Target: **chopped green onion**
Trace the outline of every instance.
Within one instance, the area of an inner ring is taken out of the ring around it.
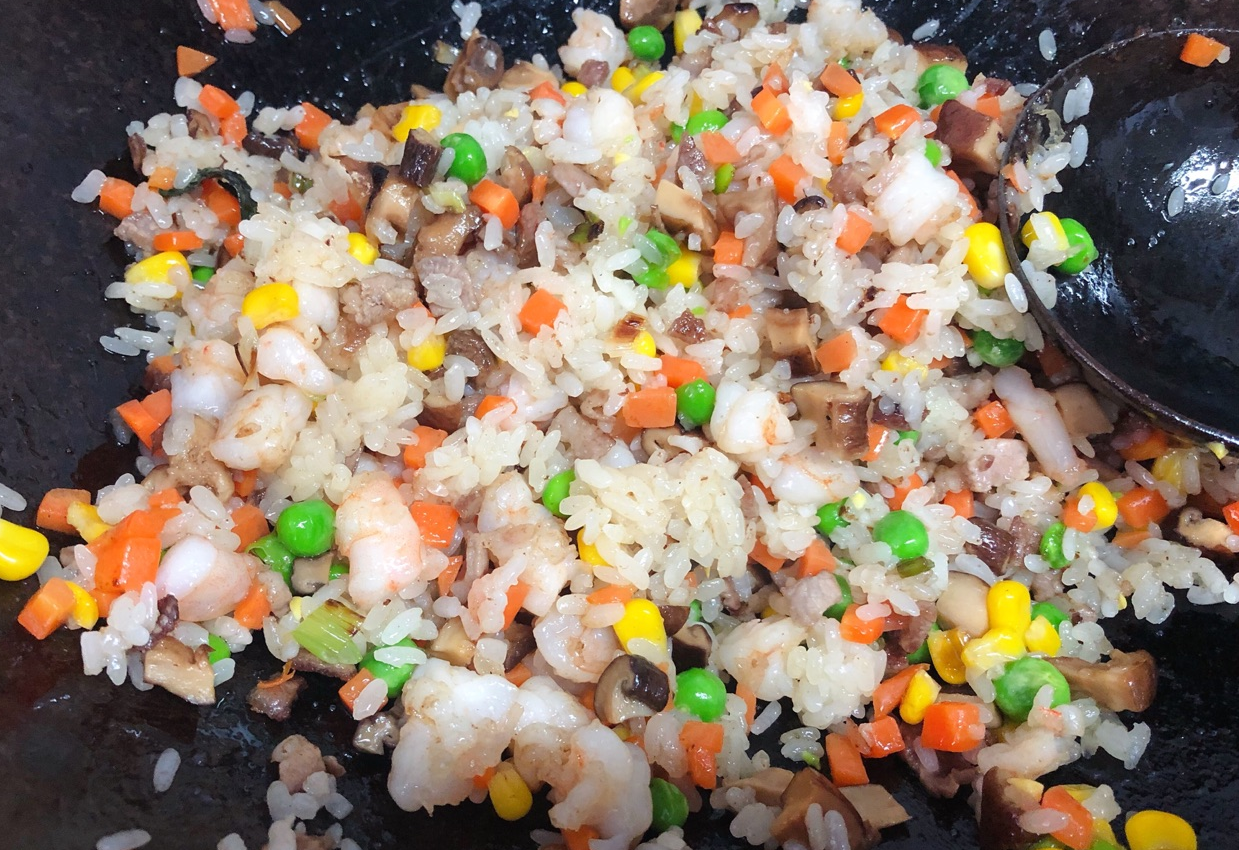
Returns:
[[[365,655],[352,638],[360,629],[362,616],[337,600],[329,599],[311,613],[293,630],[292,635],[299,645],[324,662],[330,664],[358,664]]]

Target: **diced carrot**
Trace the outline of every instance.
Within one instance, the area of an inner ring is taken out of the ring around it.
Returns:
[[[533,179],[531,186],[531,196],[533,201],[539,203],[545,198],[548,182],[548,178],[546,174],[536,174]]]
[[[731,319],[742,319],[750,317],[753,313],[752,305],[747,304],[743,304],[728,312],[728,317]]]
[[[1038,354],[1039,365],[1046,376],[1052,378],[1065,372],[1069,369],[1071,362],[1059,348],[1047,342]]]
[[[1223,507],[1222,512],[1226,522],[1232,533],[1239,534],[1239,500],[1228,504]]]
[[[1094,511],[1082,512],[1079,507],[1079,499],[1074,497],[1067,500],[1063,507],[1062,514],[1062,522],[1068,527],[1086,533],[1093,531],[1097,527],[1098,519]]]
[[[733,265],[740,265],[743,261],[744,243],[731,231],[722,231],[716,239],[713,250],[714,264]]]
[[[421,469],[426,466],[428,454],[441,446],[448,436],[446,431],[422,425],[417,425],[412,432],[417,442],[405,446],[403,452],[403,460],[406,466],[412,469]]]
[[[218,60],[214,56],[180,44],[176,49],[176,56],[177,74],[181,77],[192,77],[214,64]]]
[[[662,428],[675,426],[677,398],[674,388],[668,387],[652,387],[632,392],[626,396],[622,412],[622,417],[627,425],[634,428]]]
[[[535,289],[518,313],[518,319],[524,331],[535,337],[543,327],[553,326],[558,317],[566,308],[565,304],[557,297],[545,289]]]
[[[147,184],[149,188],[157,190],[165,190],[173,188],[175,180],[176,169],[166,166],[162,166],[154,169],[151,174],[147,179]],[[158,250],[168,250],[170,249],[159,248],[157,243],[154,247]]]
[[[436,579],[437,586],[440,597],[447,596],[450,592],[452,586],[456,581],[463,566],[463,556],[453,556],[448,559],[448,565],[439,574]]]
[[[566,99],[558,88],[548,80],[540,83],[529,91],[529,99],[531,102],[538,99],[553,99],[561,105],[566,105]]]
[[[995,400],[978,409],[974,415],[974,419],[981,430],[987,438],[996,439],[1014,428],[1014,423],[1004,405],[999,401]]]
[[[236,257],[242,252],[245,242],[244,237],[238,232],[233,232],[226,237],[223,244],[225,249],[230,257]]]
[[[831,732],[826,735],[824,743],[831,779],[836,786],[843,787],[865,785],[869,784],[869,778],[860,753],[854,742],[846,735]]]
[[[533,675],[532,670],[522,662],[519,662],[510,670],[505,674],[505,678],[514,685],[519,687]]]
[[[1153,429],[1148,437],[1123,449],[1119,449],[1120,456],[1129,461],[1137,461],[1154,460],[1166,453],[1169,447],[1168,435],[1160,429]]]
[[[661,363],[659,371],[666,379],[669,386],[675,388],[699,379],[706,379],[706,373],[701,364],[691,359],[664,354],[660,356]]]
[[[172,411],[172,404],[171,393],[167,388],[151,393],[139,402],[150,416],[160,425],[164,424],[170,416]]]
[[[1119,497],[1116,501],[1118,511],[1125,523],[1135,529],[1145,529],[1151,523],[1159,523],[1169,514],[1170,509],[1164,497],[1158,491],[1142,487],[1136,487]],[[1232,530],[1239,525],[1239,514],[1232,524]]]
[[[779,100],[776,94],[764,86],[759,93],[752,98],[751,106],[763,127],[770,133],[774,135],[781,135],[787,132],[792,126],[792,121],[785,106]]]
[[[930,111],[930,119],[935,125],[938,124],[940,115],[942,108],[942,104],[937,104]]]
[[[1198,33],[1189,33],[1180,54],[1181,61],[1199,67],[1206,67],[1219,59],[1226,49],[1226,45],[1216,40]]]
[[[495,767],[491,766],[486,768],[482,773],[477,775],[472,778],[472,785],[477,790],[483,790],[487,789],[491,779],[493,778],[496,772]]]
[[[294,131],[302,147],[311,150],[317,149],[321,132],[329,126],[332,120],[328,114],[309,102],[303,102],[304,116],[300,122],[295,126]]]
[[[885,135],[893,139],[897,139],[919,121],[921,116],[918,110],[907,104],[897,104],[882,112],[874,118],[876,128]]]
[[[872,696],[872,701],[875,717],[884,717],[890,714],[900,703],[912,679],[919,670],[927,670],[929,665],[925,664],[915,664],[907,667],[882,682],[875,690]]]
[[[167,487],[152,493],[148,500],[149,507],[153,510],[178,508],[184,501],[179,492],[175,487]]]
[[[703,132],[700,136],[698,143],[707,161],[716,166],[738,162],[742,158],[738,150],[732,142],[719,132]]]
[[[339,689],[338,693],[343,703],[350,713],[353,711],[354,703],[362,691],[375,679],[374,675],[364,668],[362,668]]]
[[[247,595],[234,609],[232,616],[239,624],[245,628],[253,630],[261,629],[266,616],[271,613],[271,606],[261,584],[255,582]]]
[[[469,199],[484,212],[495,216],[506,230],[514,227],[519,217],[520,207],[515,195],[508,189],[488,179],[483,179],[476,184],[469,194]]]
[[[679,736],[680,743],[686,750],[695,745],[715,754],[722,752],[724,737],[723,724],[689,720],[681,729]]]
[[[777,572],[783,568],[787,563],[786,559],[772,554],[764,543],[760,540],[756,540],[749,554],[749,559],[759,564],[772,572]]]
[[[754,691],[745,684],[737,682],[735,693],[744,703],[746,707],[745,720],[747,728],[751,729],[756,717],[756,695]]]
[[[123,594],[120,590],[110,590],[98,587],[95,587],[88,592],[96,603],[98,607],[100,616],[104,618],[108,617],[110,610],[111,604]]]
[[[117,178],[107,177],[100,188],[99,208],[104,212],[118,219],[123,219],[132,213],[132,203],[135,187],[126,181]]]
[[[865,455],[862,456],[861,460],[867,463],[877,460],[882,450],[888,441],[892,432],[889,428],[879,425],[871,423],[868,428],[868,449]]]
[[[193,231],[182,230],[184,231],[167,231],[155,235],[152,240],[152,246],[157,251],[192,251],[202,247],[205,242]]]
[[[1002,176],[1018,191],[1022,193],[1028,191],[1030,187],[1023,175],[1027,173],[1025,169],[1016,169],[1013,164],[1009,164],[1001,170]]]
[[[756,475],[751,475],[747,477],[748,482],[765,498],[767,504],[773,504],[776,500],[772,490]]]
[[[343,199],[333,200],[328,205],[329,211],[342,223],[353,221],[361,222],[364,212],[360,204],[350,193]]]
[[[1057,840],[1073,850],[1088,850],[1093,843],[1095,825],[1093,815],[1063,786],[1055,786],[1045,791],[1041,800],[1041,807],[1062,813],[1068,817],[1068,824],[1050,834]]]
[[[226,145],[239,149],[248,132],[245,118],[239,111],[221,120],[220,125],[220,136]]]
[[[242,215],[239,202],[234,195],[214,180],[208,180],[203,185],[202,189],[204,202],[207,206],[216,216],[220,223],[227,227],[234,228],[240,224]]]
[[[780,64],[776,63],[772,63],[766,70],[762,79],[763,86],[777,94],[786,93],[789,89],[789,81]]]
[[[221,121],[240,111],[239,104],[230,94],[211,84],[207,84],[202,88],[198,98],[203,110]]]
[[[413,501],[410,511],[426,544],[436,548],[445,548],[451,545],[455,537],[459,520],[459,515],[455,508],[450,505],[433,503],[424,501]]]
[[[893,340],[902,346],[913,342],[919,335],[928,311],[909,307],[907,295],[900,295],[895,304],[885,310],[876,323],[877,327]]]
[[[996,121],[1001,120],[1002,116],[1002,109],[998,97],[993,95],[987,95],[978,99],[973,109],[977,112],[991,118]]]
[[[817,348],[816,357],[823,372],[830,373],[839,373],[850,367],[857,353],[857,346],[855,338],[850,332],[844,331],[823,343]]]
[[[852,210],[848,210],[845,225],[842,231],[836,239],[836,244],[841,250],[850,255],[858,253],[866,244],[873,232],[873,225],[867,218]]]
[[[871,644],[879,638],[885,629],[885,618],[881,617],[866,620],[859,617],[857,612],[861,605],[854,603],[847,607],[840,621],[840,634],[845,639],[856,643]]]
[[[250,544],[269,533],[269,527],[265,515],[258,507],[248,504],[243,504],[231,512],[231,517],[233,521],[233,532],[237,534],[240,539],[238,551],[244,551]]]
[[[71,505],[77,503],[91,504],[91,494],[87,490],[64,488],[57,488],[48,491],[40,502],[36,515],[36,525],[41,528],[64,533],[75,534],[77,530],[67,521],[68,510]]]
[[[633,587],[626,585],[607,585],[588,594],[585,600],[592,605],[599,605],[619,603],[625,603],[632,599],[633,593]]]
[[[826,91],[840,98],[850,97],[860,93],[862,89],[858,80],[852,73],[836,62],[832,62],[827,64],[819,79]]]
[[[498,395],[486,395],[479,404],[476,409],[474,415],[478,419],[482,419],[488,414],[494,411],[504,409],[508,409],[509,413],[515,412],[516,408],[515,402],[509,397]]]
[[[275,181],[273,185],[273,190],[282,197],[286,199],[291,199],[292,195],[292,190],[288,183],[281,181]]]
[[[834,572],[837,567],[837,562],[826,543],[819,537],[815,537],[809,546],[797,561],[797,569],[799,577],[803,579],[824,572]]]
[[[1138,545],[1152,536],[1150,532],[1144,529],[1135,529],[1116,532],[1112,541],[1117,546],[1121,548],[1130,549],[1137,547]]]
[[[889,504],[892,510],[900,510],[907,496],[914,490],[924,486],[924,482],[918,473],[913,474],[894,485],[894,493],[889,501]]]
[[[925,746],[938,751],[961,753],[973,749],[984,740],[985,728],[980,718],[980,707],[972,702],[936,702],[927,708],[923,717],[921,742]]]
[[[832,121],[828,133],[826,141],[826,151],[828,160],[833,164],[837,165],[841,164],[850,140],[848,125],[842,121]]]
[[[254,491],[257,485],[258,478],[258,474],[257,470],[246,470],[244,471],[234,471],[233,475],[234,483],[234,489],[237,496],[243,499],[249,497]]]
[[[95,584],[107,590],[140,591],[145,583],[154,582],[161,552],[160,542],[157,536],[145,536],[127,535],[122,532],[112,537],[101,546],[97,556],[95,575]],[[105,535],[94,542],[97,543],[110,535]]]
[[[958,490],[956,491],[948,491],[942,498],[942,503],[952,508],[957,516],[968,519],[974,516],[975,508],[973,492],[966,490]]]
[[[525,582],[518,581],[508,589],[504,613],[504,625],[505,629],[513,623],[516,616],[528,595],[530,588]]]
[[[583,826],[577,829],[567,829],[561,830],[567,850],[591,850],[590,845],[590,841],[599,837],[598,830],[591,826]]]
[[[256,30],[258,25],[251,8],[247,0],[208,0],[215,10],[218,24],[222,30],[239,29],[252,32]]]
[[[19,614],[17,620],[31,635],[40,640],[44,639],[67,621],[75,603],[74,593],[66,580],[54,576],[38,589],[27,602]]]
[[[694,745],[687,750],[690,778],[696,787],[707,789],[714,789],[717,784],[717,763],[716,754],[702,747]]]
[[[117,407],[116,411],[125,423],[146,447],[150,448],[153,435],[157,431],[161,424],[155,420],[138,400],[130,400]]]
[[[887,715],[880,717],[869,723],[859,724],[858,730],[867,747],[860,753],[867,758],[881,758],[905,750],[905,745],[895,717]]]
[[[807,171],[792,159],[789,154],[783,154],[770,163],[767,167],[767,171],[773,180],[778,195],[786,204],[794,204],[798,197],[798,186],[808,175]]]

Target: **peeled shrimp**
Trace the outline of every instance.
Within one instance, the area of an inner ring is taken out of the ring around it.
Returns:
[[[808,504],[818,506],[848,497],[858,489],[859,481],[854,468],[850,463],[830,458],[820,451],[811,450],[784,458],[780,470],[770,487],[777,499],[794,504]]]
[[[236,470],[260,470],[270,472],[279,468],[290,456],[298,435],[307,423],[312,409],[309,399],[295,387],[273,384],[261,387],[243,396],[221,422],[210,448],[212,456]]]
[[[555,803],[549,813],[551,824],[560,829],[579,829],[586,826],[595,827],[600,837],[590,842],[593,850],[627,850],[650,826],[652,819],[652,805],[649,792],[650,768],[643,751],[635,745],[622,742],[611,729],[596,720],[576,731],[571,735],[568,757],[557,781],[551,783],[550,799]]]
[[[284,327],[272,327],[262,333],[257,346],[256,369],[259,374],[271,380],[290,383],[311,396],[327,396],[334,388],[336,378],[299,333]]]
[[[1012,420],[1046,473],[1060,483],[1070,487],[1082,482],[1087,469],[1076,454],[1070,435],[1051,394],[1034,386],[1028,373],[1017,367],[1009,367],[999,371],[993,381],[995,394],[1004,402]]]
[[[567,73],[575,77],[579,74],[582,65],[589,60],[605,61],[608,65],[608,75],[627,58],[627,42],[624,35],[616,26],[610,17],[585,9],[576,9],[571,16],[576,28],[570,36],[566,45],[559,48],[559,56]]]
[[[588,724],[590,720],[589,713],[575,696],[566,692],[552,678],[545,676],[534,676],[521,685],[517,699],[523,711],[515,728],[512,750],[513,764],[526,783],[535,789],[543,783],[562,784],[568,780],[563,771],[568,769],[571,736],[574,731]]]
[[[580,615],[563,611],[565,600],[573,597],[561,597],[554,611],[539,620],[533,630],[538,652],[558,676],[573,682],[595,682],[612,659],[622,652],[611,628],[587,628],[583,626]]]
[[[201,290],[194,286],[187,287],[182,299],[182,306],[191,321],[196,337],[200,339],[218,338],[235,341],[237,337],[237,319],[240,314],[244,297],[254,285],[254,277],[247,271],[239,271],[225,267],[218,270]]]
[[[417,584],[433,578],[433,570],[427,575],[421,548],[421,534],[391,478],[382,472],[371,472],[356,476],[336,513],[336,540],[338,549],[349,561],[348,593],[365,611],[392,595],[403,592],[414,596],[422,588]]]
[[[750,389],[733,381],[723,381],[717,390],[715,407],[710,422],[711,432],[718,448],[743,460],[748,456],[756,458],[775,446],[790,442],[794,435],[790,421],[784,412],[775,393],[765,388]]]
[[[159,598],[170,595],[177,599],[180,618],[187,621],[201,622],[227,614],[247,595],[260,565],[259,560],[250,554],[220,551],[210,540],[192,534],[170,547],[161,559],[156,575],[155,585]]]
[[[190,343],[181,351],[181,366],[170,374],[173,413],[181,414],[186,413],[199,415],[216,421],[230,410],[242,393],[246,377],[232,345],[221,340],[195,341]]]
[[[729,632],[719,645],[719,665],[739,682],[752,690],[760,700],[772,701],[791,694],[795,684],[787,669],[787,654],[807,637],[807,631],[789,618],[770,618],[746,622]]]

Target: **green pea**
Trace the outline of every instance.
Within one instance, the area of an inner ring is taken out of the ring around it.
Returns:
[[[905,430],[903,431],[897,431],[897,436],[896,443],[902,442],[906,440],[910,440],[914,443],[919,440],[920,434],[920,430]]]
[[[1056,631],[1063,622],[1069,620],[1069,615],[1057,606],[1048,602],[1037,602],[1032,605],[1031,610],[1031,618],[1034,620],[1039,617],[1045,618]]]
[[[1099,256],[1098,251],[1091,236],[1082,224],[1073,218],[1062,218],[1061,224],[1067,237],[1069,248],[1069,256],[1055,267],[1066,274],[1079,274]]]
[[[924,641],[915,651],[907,656],[907,661],[909,665],[929,662],[931,658],[929,653],[928,642]],[[930,628],[930,632],[940,631],[940,627],[934,622]]]
[[[715,406],[716,394],[715,388],[708,382],[703,379],[697,379],[676,388],[677,412],[681,422],[687,428],[696,428],[710,421]]]
[[[699,600],[694,599],[690,604],[689,609],[689,615],[688,622],[693,623],[703,622],[702,606]]]
[[[677,260],[683,255],[680,247],[673,237],[659,230],[651,229],[644,236],[653,243],[664,259],[663,266],[669,265]]]
[[[999,338],[982,329],[972,331],[973,348],[983,363],[1000,368],[1013,365],[1018,362],[1025,352],[1025,346],[1021,341],[1009,338]]]
[[[466,133],[454,133],[444,137],[441,143],[442,147],[454,150],[455,154],[447,173],[448,176],[458,178],[471,187],[484,178],[488,170],[486,156],[481,146],[475,138]]]
[[[208,637],[208,644],[209,648],[208,657],[208,662],[213,665],[223,660],[231,657],[231,650],[225,641],[220,637],[211,633]]]
[[[821,770],[821,761],[819,756],[810,751],[803,751],[801,754],[802,761],[807,765],[817,770]]]
[[[728,163],[719,166],[715,173],[713,193],[718,194],[724,194],[730,186],[734,177],[735,171],[735,165]]]
[[[1123,850],[1120,846],[1101,838],[1095,838],[1092,844],[1090,845],[1089,850]]]
[[[661,778],[653,778],[649,786],[652,805],[652,829],[658,833],[662,833],[673,827],[683,826],[688,817],[688,805],[685,795],[673,784]]]
[[[292,569],[295,556],[276,534],[272,533],[260,538],[249,545],[245,551],[257,557],[271,570],[280,574],[287,584],[291,584]]]
[[[544,506],[554,515],[561,518],[566,516],[561,510],[561,502],[569,496],[570,485],[575,479],[575,474],[573,470],[569,469],[552,476],[547,482],[544,488],[541,499]]]
[[[845,57],[838,59],[838,64],[845,69],[849,69],[852,67],[853,61],[850,57]]]
[[[1028,850],[1071,850],[1066,845],[1049,836],[1046,836],[1039,839],[1028,848]]]
[[[651,289],[665,289],[669,287],[670,283],[670,278],[665,268],[661,268],[656,266],[650,266],[645,270],[631,277],[632,279],[639,284]]]
[[[193,266],[191,273],[192,279],[197,282],[209,282],[214,274],[214,269],[207,266]]]
[[[635,221],[631,216],[623,215],[618,222],[618,231],[621,236],[625,235]]]
[[[691,668],[678,674],[676,678],[676,688],[674,702],[676,708],[692,715],[705,722],[713,722],[722,717],[725,711],[726,690],[720,678],[715,674],[703,668]]]
[[[817,512],[818,521],[815,527],[821,536],[828,537],[836,529],[849,526],[850,522],[843,517],[842,512],[847,500],[842,500],[822,506]]]
[[[1026,721],[1037,694],[1046,684],[1052,687],[1052,696],[1050,708],[1070,702],[1070,688],[1062,674],[1048,661],[1030,656],[1025,656],[1010,663],[1002,674],[994,683],[996,704],[1007,718],[1019,722]]]
[[[317,557],[330,549],[334,540],[334,510],[322,499],[314,499],[290,505],[282,511],[276,523],[276,533],[280,540],[295,557]]]
[[[689,118],[684,127],[684,132],[691,136],[704,132],[718,131],[726,125],[729,119],[721,110],[704,110]]]
[[[942,156],[942,147],[940,143],[932,139],[927,139],[925,147],[925,156],[933,168],[937,168],[941,164]]]
[[[674,123],[670,125],[670,137],[673,143],[678,144],[681,140],[685,129],[684,125]]]
[[[928,559],[924,557],[918,557],[900,561],[895,569],[901,577],[908,578],[919,575],[932,569],[933,563]]]
[[[917,558],[923,556],[928,550],[928,533],[922,521],[908,511],[899,510],[890,512],[873,526],[873,536],[875,540],[887,544],[895,557],[901,560]]]
[[[949,64],[937,64],[929,67],[921,75],[917,83],[917,91],[920,98],[922,107],[927,108],[941,104],[957,97],[969,87],[968,81],[964,73]]]
[[[661,59],[666,49],[666,42],[661,32],[655,26],[643,25],[633,28],[628,34],[627,39],[629,47],[635,57],[641,61],[652,62]]]
[[[337,561],[332,563],[329,569],[329,580],[333,581],[349,574],[349,564]]]
[[[377,678],[381,679],[388,685],[388,698],[394,698],[399,695],[404,685],[412,675],[415,669],[416,664],[393,665],[379,661],[373,656],[379,647],[373,647],[362,659],[360,666]],[[416,645],[411,638],[406,638],[393,645],[403,647],[415,647]]]
[[[840,601],[833,605],[824,612],[824,616],[831,619],[840,620],[848,608],[854,601],[854,597],[848,580],[841,574],[835,572],[834,576],[841,593],[841,597]]]
[[[1048,527],[1044,533],[1039,546],[1039,553],[1049,564],[1053,569],[1064,569],[1070,561],[1064,555],[1062,545],[1066,527],[1063,523],[1057,522]]]

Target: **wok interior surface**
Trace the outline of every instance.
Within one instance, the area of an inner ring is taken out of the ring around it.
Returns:
[[[183,43],[221,56],[203,79],[279,105],[309,98],[342,115],[366,103],[400,100],[411,82],[439,83],[444,72],[432,66],[427,49],[438,38],[460,41],[447,2],[290,3],[306,24],[290,39],[267,28],[253,46],[224,45],[190,0],[99,0],[57,5],[0,0],[0,28],[7,46],[0,54],[0,151],[6,172],[0,183],[0,288],[0,336],[7,394],[1,407],[0,478],[35,503],[50,486],[97,488],[132,470],[133,451],[112,446],[105,422],[108,410],[135,393],[142,364],[102,353],[97,338],[133,318],[100,295],[126,259],[103,216],[68,200],[73,186],[94,166],[121,174],[125,124],[173,108],[174,46]],[[530,848],[529,829],[547,826],[544,806],[516,826],[502,822],[485,805],[438,809],[433,818],[400,812],[385,793],[386,760],[351,751],[352,726],[328,681],[315,682],[284,725],[250,713],[243,695],[276,667],[259,646],[239,655],[237,675],[215,707],[199,710],[160,690],[145,693],[82,674],[75,634],[66,631],[36,643],[13,622],[34,582],[0,588],[0,775],[6,779],[0,802],[1,846],[18,850],[91,847],[101,835],[138,826],[153,834],[151,846],[209,850],[228,832],[239,832],[250,847],[261,847],[269,821],[262,795],[275,774],[266,761],[275,742],[299,732],[341,758],[348,771],[339,788],[358,808],[344,820],[345,834],[368,848],[404,847]],[[1178,812],[1198,827],[1202,847],[1230,847],[1239,788],[1239,673],[1230,644],[1238,634],[1236,611],[1191,609],[1182,603],[1164,626],[1115,622],[1110,637],[1119,648],[1147,647],[1161,667],[1160,697],[1141,719],[1153,727],[1153,741],[1135,774],[1103,754],[1059,772],[1056,780],[1111,783],[1125,812],[1152,806]],[[1209,25],[1218,14],[1216,4],[1173,2],[1119,9],[1096,0],[994,6],[886,0],[876,7],[894,29],[909,33],[930,18],[941,20],[940,41],[954,42],[971,55],[972,69],[1021,80],[1044,80],[1055,68],[1160,16],[1166,25]],[[886,833],[883,847],[929,850],[977,846],[976,826],[964,801],[929,801],[894,759],[871,770],[907,806],[913,821]],[[514,58],[552,49],[570,32],[567,0],[535,4],[501,0],[486,4],[482,25]],[[739,847],[723,819],[690,819],[685,839],[695,848]],[[174,746],[185,760],[170,791],[155,795],[150,774],[160,751]],[[1053,66],[1035,51],[1037,34],[1048,26],[1058,35],[1059,57]]]

